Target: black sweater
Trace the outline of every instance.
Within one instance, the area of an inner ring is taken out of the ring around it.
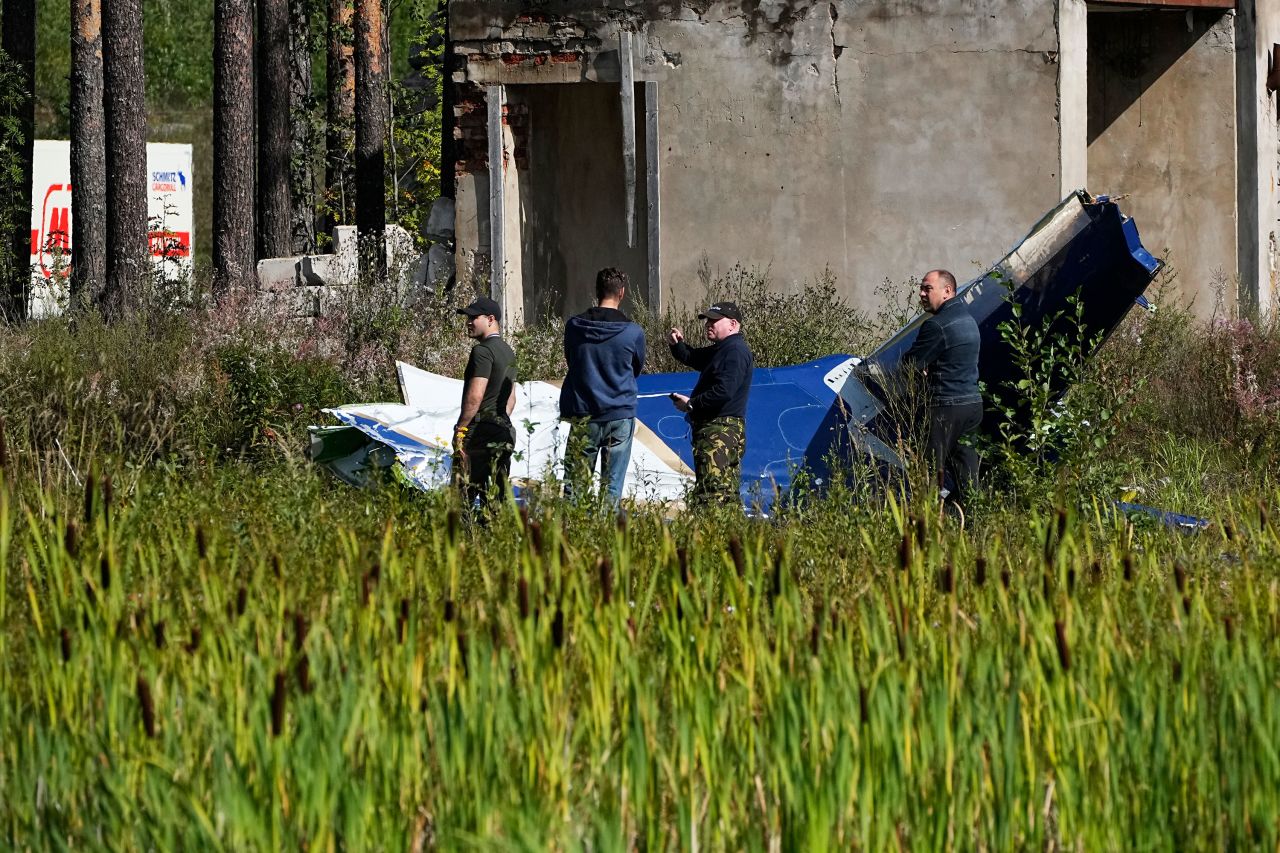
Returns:
[[[691,419],[696,423],[704,423],[718,417],[729,416],[745,418],[754,365],[754,357],[744,337],[739,333],[709,346],[694,349],[684,342],[671,345],[672,356],[687,366],[700,371],[700,376],[690,397]]]

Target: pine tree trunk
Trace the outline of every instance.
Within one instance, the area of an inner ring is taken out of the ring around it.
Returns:
[[[146,150],[147,133],[143,44],[142,0],[102,0],[105,137],[107,184],[107,277],[103,297],[104,313],[108,319],[120,319],[135,305],[149,268]]]
[[[383,277],[386,271],[385,238],[385,150],[387,127],[386,74],[383,38],[382,0],[355,0],[355,144],[356,222],[360,243],[360,273],[366,280],[374,276]]]
[[[215,296],[219,298],[231,289],[253,287],[255,274],[254,251],[254,175],[253,0],[218,0],[214,9],[213,263]]]
[[[290,95],[293,135],[290,181],[292,210],[291,225],[293,249],[295,254],[310,254],[315,252],[315,186],[314,182],[315,126],[312,110],[311,0],[289,0],[290,64]]]
[[[258,0],[258,49],[259,65],[258,94],[258,258],[286,257],[292,255],[290,228],[291,201],[290,194],[290,161],[292,150],[292,130],[290,112],[290,78],[288,0]]]
[[[326,163],[325,183],[327,196],[327,213],[326,232],[331,233],[334,225],[351,223],[354,206],[354,189],[351,166],[353,138],[355,71],[353,49],[353,13],[352,0],[328,0],[327,56]]]
[[[35,14],[35,0],[4,0],[0,42],[14,64],[23,81],[24,95],[13,113],[5,117],[15,119],[21,139],[15,152],[17,185],[10,185],[14,198],[5,200],[11,207],[11,226],[4,238],[3,260],[0,264],[4,300],[0,312],[9,319],[20,320],[26,317],[31,276],[32,233],[31,224],[32,171],[34,138]]]
[[[70,155],[73,213],[72,267],[70,284],[71,308],[78,311],[99,304],[106,279],[107,268],[105,136],[102,25],[101,0],[71,0]]]

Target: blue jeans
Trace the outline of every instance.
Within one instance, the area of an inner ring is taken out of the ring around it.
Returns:
[[[601,473],[601,491],[608,494],[611,504],[616,508],[621,497],[630,458],[636,419],[630,418],[594,423],[585,418],[572,420],[565,459],[565,494],[572,499],[577,488],[583,494],[590,494],[590,479],[599,465]]]

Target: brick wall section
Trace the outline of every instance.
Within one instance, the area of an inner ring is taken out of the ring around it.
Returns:
[[[552,68],[575,66],[585,69],[600,45],[599,39],[588,35],[587,29],[578,20],[544,11],[536,11],[518,15],[498,38],[453,42],[451,46],[455,61],[452,80],[457,96],[454,106],[456,151],[455,174],[459,177],[488,170],[487,105],[484,87],[472,81],[478,79],[492,79],[494,75],[484,70],[500,63],[506,76],[526,71],[535,74]],[[527,105],[514,103],[504,106],[503,123],[511,128],[515,143],[514,158],[517,168],[526,169],[528,165],[528,137],[529,119]]]

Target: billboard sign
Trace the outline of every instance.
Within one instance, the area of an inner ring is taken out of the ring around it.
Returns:
[[[30,312],[33,318],[58,314],[66,303],[74,229],[73,189],[70,177],[70,142],[63,140],[36,140],[34,148],[30,257],[32,280]],[[153,260],[167,278],[189,279],[192,267],[194,214],[192,169],[193,157],[191,144],[149,143],[147,147],[149,242]]]

